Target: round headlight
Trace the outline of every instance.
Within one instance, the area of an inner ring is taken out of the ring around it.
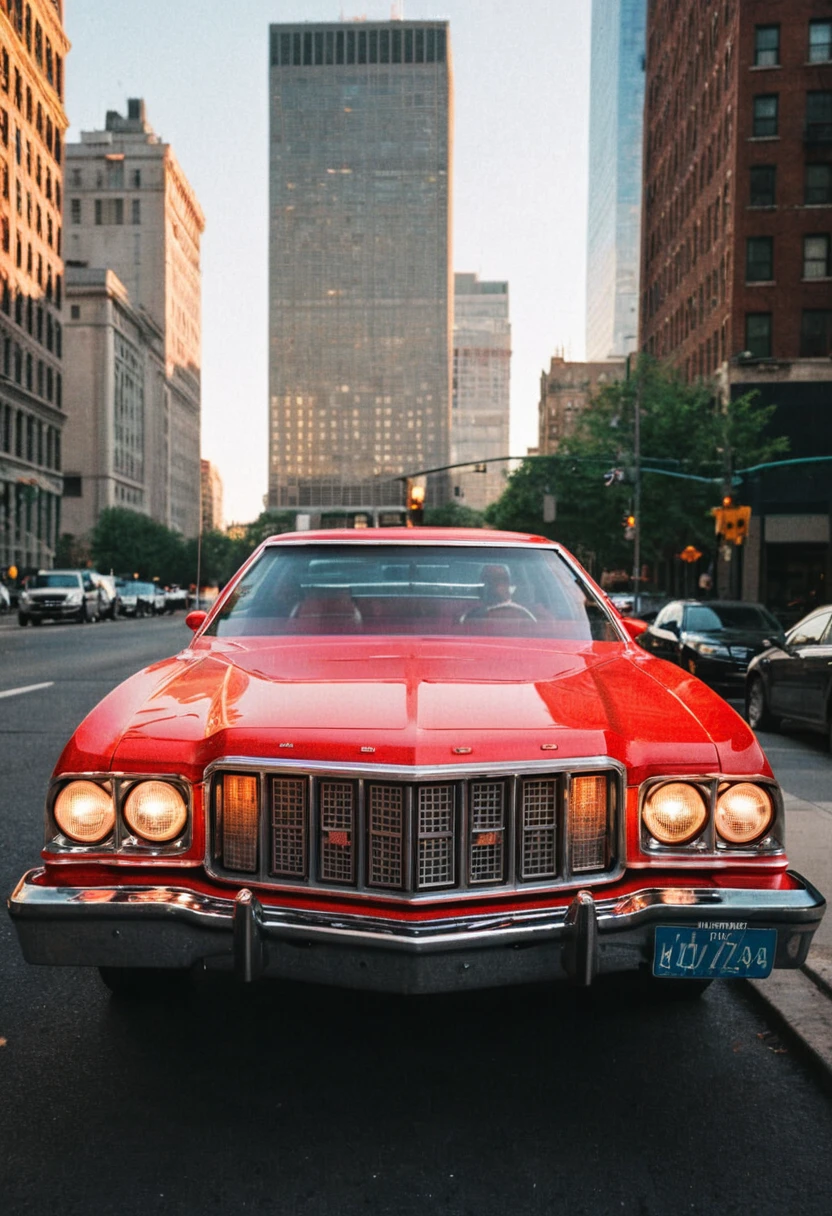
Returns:
[[[62,788],[54,805],[53,812],[57,825],[65,836],[80,843],[93,844],[101,841],[112,832],[115,819],[114,807],[110,793],[101,786],[89,781],[72,781]]]
[[[130,790],[124,805],[124,817],[131,830],[148,841],[165,842],[172,840],[181,834],[187,822],[187,806],[179,790],[166,782],[151,780],[138,783]]]
[[[741,783],[730,787],[718,796],[715,821],[718,834],[724,841],[734,844],[748,844],[762,836],[771,825],[774,815],[772,800],[764,788],[748,783]]]
[[[672,782],[654,789],[645,800],[642,813],[643,821],[649,832],[661,843],[669,845],[682,845],[690,841],[702,831],[707,819],[707,808],[700,792],[695,786],[680,782]]]

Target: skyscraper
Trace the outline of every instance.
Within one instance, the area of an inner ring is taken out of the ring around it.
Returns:
[[[142,442],[142,474],[133,487],[139,498],[122,502],[191,537],[199,531],[201,370],[201,290],[200,243],[205,221],[198,202],[170,146],[161,140],[147,121],[144,100],[129,99],[127,117],[109,110],[103,130],[81,133],[81,142],[67,144],[67,236],[64,249],[68,267],[115,272],[127,292],[129,305],[146,313],[163,337],[165,378],[161,393],[140,395]],[[80,436],[73,447],[76,466],[65,468],[84,497],[88,480],[110,476],[110,465],[93,466]],[[83,301],[77,300],[71,320],[85,322]],[[72,347],[67,348],[67,365],[73,358]]]
[[[448,463],[450,422],[450,233],[451,71],[447,22],[363,22],[272,26],[270,32],[269,505],[275,507],[377,506],[401,500],[400,475]]]
[[[0,6],[0,374],[0,567],[52,566],[60,526],[61,472],[61,439],[65,420],[62,365],[63,333],[62,189],[63,185],[63,140],[67,122],[63,104],[65,55],[70,47],[63,30],[62,4],[55,0],[12,0]]]
[[[509,454],[511,328],[509,320],[509,295],[507,282],[480,281],[474,273],[457,273],[454,278],[454,339],[453,354],[452,463],[473,462],[470,469],[454,470],[452,479],[465,506],[481,509],[498,498],[505,487],[506,464],[486,464],[477,472],[474,465]]]
[[[646,0],[593,0],[592,11],[589,151],[589,184],[586,324],[586,361],[593,362],[626,355],[636,349],[638,333],[639,265],[641,211],[642,149]]]

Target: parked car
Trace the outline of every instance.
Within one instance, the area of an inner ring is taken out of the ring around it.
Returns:
[[[121,615],[134,617],[138,615],[138,596],[134,580],[116,579],[116,586],[118,598],[118,610]]]
[[[567,551],[543,538],[474,530],[402,529],[284,534],[263,543],[208,612],[192,611],[186,621],[195,634],[182,654],[133,675],[92,711],[62,752],[47,794],[42,864],[22,877],[8,904],[29,963],[95,966],[116,993],[164,987],[199,966],[349,987],[420,993],[568,978],[585,986],[599,973],[634,969],[654,991],[696,995],[714,978],[758,977],[803,963],[826,903],[812,885],[790,870],[783,843],[784,801],[763,752],[745,721],[688,671],[660,662],[632,643],[644,623],[622,619]]]
[[[622,615],[637,616],[637,618],[651,624],[659,612],[668,602],[668,597],[665,593],[651,592],[640,592],[638,599],[638,613],[635,612],[635,598],[632,592],[625,593],[614,593],[610,595],[610,599]]]
[[[11,599],[9,591],[5,584],[0,580],[0,615],[10,611],[11,607]]]
[[[778,730],[784,717],[811,728],[827,733],[832,747],[832,604],[815,609],[789,630],[784,639],[756,657],[749,666],[746,678],[746,707],[748,720],[755,730]]]
[[[119,602],[118,591],[115,578],[110,575],[105,575],[93,570],[89,572],[90,576],[100,592],[101,610],[101,617],[111,620],[115,620],[119,614]]]
[[[187,589],[175,585],[165,589],[165,604],[167,612],[172,613],[178,610],[183,610],[187,608]]]
[[[28,578],[25,591],[21,592],[18,599],[18,622],[22,627],[28,624],[39,625],[46,619],[86,622],[99,620],[101,615],[101,598],[99,590],[88,570],[42,570]]]
[[[157,583],[136,581],[134,585],[138,601],[138,615],[161,615],[166,609],[166,599],[164,590]]]
[[[763,605],[738,601],[717,601],[675,600],[665,606],[639,639],[639,644],[654,655],[675,663],[714,687],[727,691],[743,688],[746,668],[753,657],[783,637],[782,627],[776,619]]]

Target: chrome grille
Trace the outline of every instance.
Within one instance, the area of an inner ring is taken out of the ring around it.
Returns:
[[[512,772],[506,765],[495,775],[424,770],[424,779],[399,768],[389,780],[377,770],[362,771],[357,765],[305,770],[301,764],[267,764],[238,761],[238,769],[219,767],[212,779],[213,832],[207,849],[220,875],[249,874],[262,882],[297,887],[365,890],[390,897],[492,888],[552,887],[602,879],[622,867],[615,834],[620,830],[621,773],[597,761],[592,768]]]
[[[502,881],[504,876],[506,788],[504,782],[472,782],[470,786],[470,810],[471,832],[469,879],[474,884]]]
[[[272,873],[277,875],[304,877],[306,870],[306,824],[307,782],[302,778],[275,778],[272,782]]]
[[[322,781],[320,785],[320,873],[323,880],[341,883],[351,883],[354,879],[355,793],[355,785],[351,782]]]
[[[369,790],[368,824],[369,828],[370,850],[368,882],[370,886],[396,888],[403,887],[404,786],[398,785],[380,785],[372,784]]]
[[[417,885],[421,889],[451,885],[454,879],[455,855],[455,810],[454,785],[422,786],[418,788],[418,872]]]
[[[522,785],[522,863],[521,876],[525,879],[551,877],[556,874],[556,858],[557,846],[556,827],[557,783],[555,779],[525,780]]]

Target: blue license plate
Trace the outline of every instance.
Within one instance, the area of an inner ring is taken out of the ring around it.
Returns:
[[[777,936],[775,929],[724,928],[716,924],[712,927],[680,927],[658,926],[655,931],[655,948],[652,973],[657,977],[680,978],[763,978],[769,975],[773,967]]]

